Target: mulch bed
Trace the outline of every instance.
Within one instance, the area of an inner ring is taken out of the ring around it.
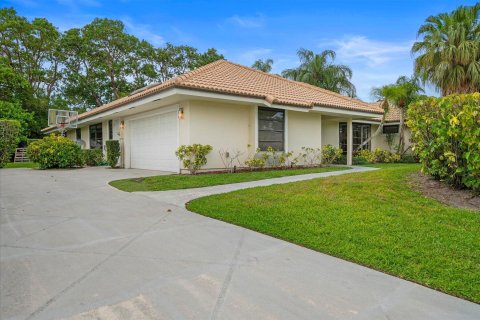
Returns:
[[[414,187],[426,196],[433,198],[449,206],[468,209],[476,211],[480,211],[480,196],[474,195],[471,191],[463,189],[455,189],[443,182],[432,178],[432,177],[424,175],[420,173],[414,173],[411,180]]]

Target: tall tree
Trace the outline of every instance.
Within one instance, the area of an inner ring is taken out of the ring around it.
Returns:
[[[420,27],[417,36],[423,39],[414,43],[411,52],[418,55],[415,60],[415,72],[425,82],[431,83],[438,88],[443,95],[455,93],[466,93],[480,91],[480,24],[479,20],[480,2],[473,6],[461,6],[451,12],[428,17],[425,24]]]
[[[159,82],[162,82],[189,71],[210,63],[224,58],[224,56],[218,53],[215,48],[209,48],[205,53],[199,53],[197,49],[193,47],[185,45],[176,46],[168,42],[163,48],[157,48],[153,60],[154,69],[157,74],[155,79]]]
[[[98,18],[80,29],[76,28],[68,30],[65,34],[62,42],[65,58],[65,70],[64,93],[73,105],[92,107],[96,107],[127,95],[138,86],[142,86],[155,76],[149,60],[154,48],[147,43],[139,41],[137,38],[126,33],[122,21]]]
[[[273,60],[274,59],[269,59],[261,60],[263,59],[258,59],[252,64],[252,68],[268,73],[272,70]]]
[[[0,55],[5,58],[10,67],[23,76],[29,83],[36,97],[49,99],[55,91],[58,83],[61,78],[61,74],[60,69],[62,56],[58,49],[61,35],[57,28],[45,19],[41,18],[36,18],[29,22],[26,18],[18,16],[13,8],[1,8],[0,13]]]
[[[402,155],[405,151],[405,138],[404,136],[405,126],[404,122],[406,113],[410,104],[420,98],[424,91],[420,84],[419,79],[414,76],[412,77],[400,76],[394,84],[387,85],[377,88],[372,88],[372,95],[378,99],[383,101],[382,105],[384,110],[384,114],[380,125],[376,132],[372,137],[378,134],[381,130],[385,121],[385,117],[391,107],[397,108],[400,110],[399,141],[397,148],[397,153]]]
[[[8,65],[5,58],[0,57],[0,119],[18,120],[21,127],[20,128],[20,141],[26,141],[27,137],[35,136],[40,129],[41,129],[34,120],[34,112],[25,111],[34,101],[34,99],[31,86],[25,78]]]
[[[325,89],[352,97],[356,97],[356,91],[355,87],[351,81],[352,75],[352,70],[348,67],[344,65],[337,65],[333,63],[337,54],[331,50],[326,50],[318,54],[306,49],[299,49],[297,53],[301,63],[298,68],[283,70],[282,75],[283,77],[294,80],[311,84]]]
[[[218,51],[214,48],[209,48],[208,50],[203,53],[198,54],[196,60],[190,67],[193,69],[197,68],[202,66],[216,61],[219,60],[225,59],[223,55],[217,52]]]

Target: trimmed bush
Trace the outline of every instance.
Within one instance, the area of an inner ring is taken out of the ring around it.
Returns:
[[[0,119],[0,168],[4,168],[5,164],[9,162],[13,152],[20,141],[19,136],[21,128],[20,122],[16,120],[12,120]]]
[[[68,138],[52,134],[52,135],[44,137],[43,139],[35,141],[29,144],[27,148],[27,154],[30,160],[39,164],[40,168],[44,169],[55,168],[65,168],[82,166],[84,164],[81,147]]]
[[[211,150],[212,150],[212,146],[210,145],[192,144],[194,145],[183,145],[179,147],[175,153],[178,158],[182,161],[183,167],[189,170],[191,174],[196,174],[198,170],[208,162],[206,157]]]
[[[399,155],[386,150],[383,150],[379,148],[375,148],[373,152],[369,150],[365,149],[361,150],[357,153],[357,156],[364,158],[370,163],[392,163],[399,162],[401,157]]]
[[[328,144],[323,146],[321,150],[322,158],[322,164],[327,165],[329,165],[333,163],[342,156],[343,152],[341,148],[338,148]]]
[[[103,162],[103,151],[100,149],[84,149],[82,150],[84,161],[84,163],[88,166],[98,166],[102,164]]]
[[[433,97],[416,102],[409,107],[407,123],[411,130],[414,143],[413,150],[418,156],[422,165],[422,171],[438,179],[442,179],[455,186],[468,188],[480,193],[480,92],[471,94],[453,95],[440,98]]]
[[[405,154],[401,156],[400,163],[418,163],[419,161],[418,157],[412,154]]]
[[[339,157],[333,162],[334,164],[345,165],[347,164],[347,159],[346,154],[345,156],[342,152],[342,155]]]
[[[107,162],[110,167],[113,168],[117,167],[118,162],[120,155],[120,144],[118,140],[108,140],[107,142],[106,140],[107,154]]]
[[[364,157],[360,156],[356,156],[352,158],[352,164],[355,165],[360,165],[367,164],[368,162],[368,160]]]

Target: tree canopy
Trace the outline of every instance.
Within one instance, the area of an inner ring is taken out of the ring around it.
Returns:
[[[128,33],[120,20],[102,19],[98,18],[80,28],[73,28],[62,32],[45,18],[36,18],[30,21],[26,18],[19,16],[13,8],[0,8],[0,99],[2,103],[2,114],[6,117],[6,106],[15,106],[15,111],[19,107],[33,117],[26,129],[28,136],[33,137],[40,136],[40,129],[46,126],[47,111],[49,108],[87,110],[125,96],[137,89],[153,83],[161,82],[224,57],[213,48],[208,49],[204,52],[187,45],[175,45],[168,43],[161,47],[157,47]],[[20,121],[23,126],[26,121]]]
[[[325,89],[352,97],[356,97],[356,91],[355,87],[351,81],[352,75],[352,70],[348,67],[344,65],[338,65],[333,63],[337,54],[331,50],[325,50],[318,54],[304,48],[298,50],[297,54],[301,63],[299,67],[291,69],[287,69],[282,72],[282,76],[292,80],[308,83]]]
[[[421,98],[424,91],[420,84],[418,77],[414,76],[412,77],[400,76],[395,83],[372,89],[372,95],[379,100],[383,100],[383,107],[385,111],[382,120],[382,124],[379,128],[379,131],[384,122],[386,114],[389,112],[389,108],[393,106],[400,109],[400,127],[398,148],[396,153],[403,154],[404,152],[405,141],[404,136],[404,122],[408,107],[412,103]]]
[[[272,59],[268,59],[262,60],[263,59],[258,59],[252,64],[252,68],[268,73],[272,70],[272,66],[274,61]]]
[[[418,37],[423,38],[413,44],[412,53],[417,55],[415,62],[415,72],[423,81],[433,84],[444,95],[455,93],[466,93],[480,91],[480,22],[479,18],[480,8],[480,2],[473,6],[461,6],[451,12],[428,17],[423,25],[418,29]]]

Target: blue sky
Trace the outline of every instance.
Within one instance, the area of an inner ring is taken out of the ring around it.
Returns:
[[[428,16],[452,10],[460,5],[471,5],[476,1],[424,1],[420,0],[382,1],[239,1],[153,1],[131,0],[110,1],[92,0],[61,0],[51,1],[29,0],[2,0],[2,6],[14,7],[19,14],[28,18],[44,17],[51,21],[62,31],[87,24],[97,16],[123,20],[128,32],[159,46],[167,42],[175,44],[187,44],[203,50],[213,46],[229,60],[249,66],[258,58],[270,58],[274,59],[273,72],[279,73],[284,69],[298,66],[296,51],[301,47],[316,51],[332,49],[337,52],[336,63],[346,64],[353,69],[353,79],[359,98],[371,102],[370,92],[372,87],[394,82],[399,75],[411,75],[413,70],[413,59],[410,53],[411,44],[415,41],[418,28]]]

